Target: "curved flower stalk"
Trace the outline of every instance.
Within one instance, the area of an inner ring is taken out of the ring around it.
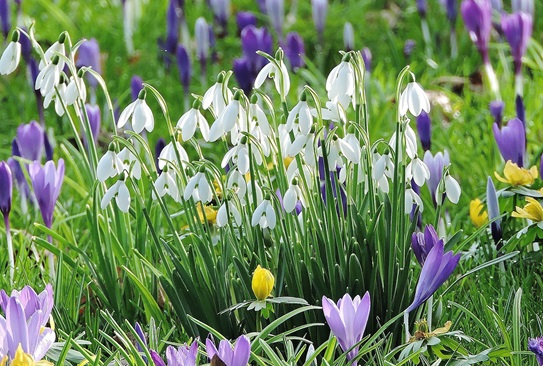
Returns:
[[[244,335],[241,336],[236,340],[234,348],[227,340],[221,340],[217,349],[214,343],[213,337],[210,335],[206,340],[206,351],[209,359],[212,364],[214,359],[218,359],[218,361],[222,361],[226,366],[247,366],[250,357],[251,347],[249,339]]]
[[[2,161],[0,164],[0,210],[3,216],[5,225],[7,244],[7,249],[8,255],[10,283],[13,284],[14,271],[15,271],[13,248],[10,228],[9,215],[11,210],[12,200],[12,191],[13,179],[10,167],[6,162]]]

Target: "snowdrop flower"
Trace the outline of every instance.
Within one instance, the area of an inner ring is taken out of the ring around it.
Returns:
[[[239,89],[235,94],[233,99],[223,110],[217,119],[211,127],[208,137],[211,142],[215,141],[225,134],[233,130],[236,126],[236,124],[246,125],[246,114],[243,108],[240,103],[241,95],[242,92]]]
[[[405,192],[405,209],[404,213],[406,214],[410,214],[414,205],[418,206],[420,210],[420,212],[423,212],[424,207],[422,201],[420,197],[412,188],[408,188]]]
[[[177,157],[176,150],[178,151],[180,160],[182,164],[189,161],[188,155],[185,150],[180,143],[176,141],[175,144],[171,142],[166,145],[162,150],[158,158],[158,165],[159,169],[164,169],[164,168],[168,162],[172,163],[177,162]]]
[[[121,114],[118,120],[117,125],[118,128],[123,128],[130,118],[131,125],[134,132],[139,133],[145,129],[150,133],[154,128],[154,118],[151,110],[146,103],[145,99],[146,95],[145,90],[141,90],[138,96],[138,99],[133,102],[126,107]]]
[[[238,209],[234,203],[230,200],[226,200],[221,206],[218,211],[216,221],[218,227],[223,227],[231,223],[236,225],[234,226],[240,227],[242,223],[242,218],[240,213]],[[229,220],[233,217],[233,221]]]
[[[247,145],[247,137],[243,136],[240,141],[240,143],[235,146],[226,153],[221,163],[221,167],[225,168],[230,160],[233,164],[237,164],[238,170],[243,174],[247,174],[250,169],[250,162],[249,151]],[[263,160],[258,151],[255,151],[253,155],[255,162],[259,165],[263,164]]]
[[[36,79],[35,86],[35,90],[40,90],[41,96],[46,96],[51,93],[55,93],[55,87],[59,84],[60,80],[60,76],[64,65],[64,62],[61,63],[58,55],[55,55],[50,63],[49,63],[41,70]]]
[[[243,174],[237,169],[232,169],[227,181],[226,188],[234,192],[240,200],[243,200],[247,191],[247,183],[245,178]]]
[[[445,192],[447,195],[447,197],[453,204],[457,204],[459,200],[461,193],[461,189],[459,183],[450,175],[448,173],[445,177],[444,182],[445,188]],[[436,197],[437,201],[438,197]]]
[[[387,153],[381,155],[377,153],[374,153],[373,158],[373,167],[372,176],[373,180],[377,182],[378,186],[384,194],[389,192],[389,187],[388,178],[392,178],[394,173],[394,164],[389,154]]]
[[[411,180],[412,178],[419,187],[423,186],[426,181],[430,179],[430,171],[427,165],[420,159],[416,156],[413,160],[412,159],[406,168],[406,180]]]
[[[338,102],[330,101],[326,101],[326,108],[321,108],[322,118],[324,120],[336,122],[340,122],[345,123],[346,119],[345,109],[343,105]],[[317,117],[317,113],[316,109],[312,109],[312,115]]]
[[[287,190],[284,195],[283,202],[283,206],[286,212],[290,213],[296,209],[296,206],[299,200],[303,207],[307,207],[307,203],[304,198],[298,183],[298,179],[296,178],[292,180],[291,184]]]
[[[154,184],[156,190],[159,196],[162,197],[166,194],[170,195],[176,202],[180,202],[180,191],[176,181],[175,176],[171,174],[169,170],[165,167],[162,172],[157,179]]]
[[[360,143],[357,137],[353,133],[348,133],[345,137],[337,139],[337,143],[342,154],[347,160],[353,163],[358,164],[361,158],[361,152]]]
[[[265,228],[274,229],[276,225],[276,215],[272,204],[268,195],[258,206],[254,212],[252,217],[251,224],[253,227],[259,225],[263,229]]]
[[[422,111],[429,113],[430,111],[430,103],[427,95],[423,88],[419,84],[415,82],[410,82],[407,86],[402,93],[400,97],[399,107],[399,111],[401,116],[405,116],[408,110],[412,115],[416,117],[420,115]]]
[[[17,67],[20,61],[21,57],[21,44],[19,43],[19,39],[20,35],[18,30],[14,30],[11,41],[8,45],[4,51],[0,59],[0,75],[7,75],[13,72]]]
[[[107,190],[103,197],[101,201],[101,208],[104,209],[108,206],[113,198],[115,198],[116,203],[120,210],[125,213],[129,212],[130,203],[131,199],[130,194],[125,182],[124,177],[123,177]]]
[[[418,145],[418,141],[416,135],[414,131],[409,124],[405,124],[405,145],[406,143],[405,149],[408,156],[412,159],[414,159],[417,153]],[[388,145],[395,151],[396,145],[396,133],[394,133]]]
[[[141,164],[135,155],[126,147],[121,150],[121,152],[116,156],[121,160],[123,164],[123,170],[129,173],[130,177],[134,178],[138,180],[141,178]]]
[[[205,141],[208,141],[209,133],[209,126],[206,120],[199,110],[201,103],[199,100],[195,100],[192,107],[189,111],[182,115],[177,124],[177,128],[181,130],[183,140],[186,141],[193,137],[197,126],[199,127],[203,137]]]
[[[217,82],[211,87],[207,90],[203,97],[202,102],[202,107],[207,110],[212,106],[215,116],[219,116],[230,102],[233,97],[233,94],[229,88],[223,84],[224,82],[224,74],[222,73],[217,76]]]
[[[290,89],[290,80],[287,68],[283,61],[283,52],[281,48],[276,52],[276,58],[275,62],[270,62],[260,70],[255,80],[254,85],[255,88],[260,88],[268,76],[274,80],[275,87],[277,91],[284,100]]]
[[[205,204],[211,201],[212,197],[213,199],[212,189],[205,175],[205,167],[201,167],[197,174],[191,178],[188,182],[184,192],[183,199],[188,200],[191,196],[196,201],[200,201]]]
[[[116,154],[114,145],[111,143],[108,150],[100,160],[97,167],[97,178],[100,182],[104,182],[109,178],[113,177],[121,173],[123,169],[123,162]]]
[[[43,102],[43,105],[45,109],[49,107],[50,104],[54,99],[55,103],[55,111],[58,116],[63,116],[65,112],[64,107],[64,102],[66,99],[66,89],[67,89],[65,81],[65,74],[62,72],[56,92],[54,91],[46,95]]]
[[[315,135],[314,137],[315,128],[316,127],[312,126],[307,135],[300,133],[295,136],[294,140],[290,146],[288,150],[288,156],[294,157],[304,150],[304,155],[310,159],[311,159],[311,156],[315,156],[313,143],[314,145]],[[312,159],[312,160],[308,162],[309,165],[314,166],[314,164],[309,164],[316,159]]]
[[[272,132],[266,115],[262,109],[257,102],[258,102],[258,98],[255,94],[251,98],[251,102],[249,106],[249,119],[251,126],[251,130],[258,127],[260,131],[266,135],[270,135]]]
[[[295,125],[296,119],[298,123],[296,124],[301,134],[306,135],[308,134],[310,130],[313,123],[313,117],[311,113],[311,110],[308,105],[306,99],[306,94],[307,93],[303,92],[298,103],[291,111],[288,116],[286,123],[286,128],[288,132],[292,131]]]
[[[340,103],[344,109],[348,108],[355,89],[355,75],[353,66],[350,62],[351,57],[348,53],[343,56],[342,62],[333,69],[328,76],[326,82],[326,89],[328,93],[328,98],[334,102]]]
[[[51,46],[49,48],[44,54],[44,59],[40,60],[39,69],[42,70],[54,60],[59,55],[65,55],[65,43],[67,35],[67,32],[62,32],[59,36],[58,40]],[[60,70],[64,69],[65,62],[61,59],[59,61],[59,66]]]
[[[65,101],[66,105],[73,105],[76,101],[78,97],[85,103],[87,94],[86,87],[83,79],[78,76],[74,77],[72,76],[68,85],[65,92]]]

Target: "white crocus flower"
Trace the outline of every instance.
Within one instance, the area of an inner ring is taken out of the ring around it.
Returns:
[[[413,205],[415,205],[419,207],[419,211],[422,212],[424,208],[423,203],[420,197],[412,188],[408,188],[405,192],[405,209],[404,213],[407,214],[411,213]]]
[[[276,215],[272,204],[268,197],[262,201],[258,206],[254,212],[252,217],[251,224],[253,227],[259,225],[263,229],[265,228],[274,229],[276,225]]]
[[[97,179],[101,182],[103,182],[109,178],[113,177],[119,174],[123,171],[123,161],[119,158],[114,150],[111,147],[104,155],[100,160],[97,167]]]
[[[117,123],[117,128],[122,128],[127,123],[129,119],[133,130],[137,133],[141,133],[145,129],[150,133],[154,128],[154,117],[150,108],[146,103],[145,98],[145,93],[146,92],[142,91],[136,100],[130,104],[125,108],[121,114]]]
[[[240,213],[237,207],[232,201],[228,200],[223,203],[219,209],[217,213],[216,222],[218,227],[224,227],[230,223],[236,227],[240,227],[242,223],[242,218]],[[233,221],[229,220],[233,217]]]
[[[283,61],[284,60],[275,60],[279,64],[279,68],[274,62],[270,62],[261,69],[257,76],[255,80],[254,87],[256,88],[260,88],[262,84],[263,84],[267,77],[273,78],[276,90],[280,95],[283,99],[287,95],[290,89],[290,81],[288,71]]]
[[[177,128],[181,130],[183,140],[186,141],[193,137],[197,126],[199,127],[203,137],[205,141],[208,141],[209,133],[209,126],[206,120],[198,108],[191,108],[190,110],[181,116],[177,124]]]
[[[233,94],[231,90],[223,84],[223,80],[224,76],[221,74],[215,84],[207,90],[203,97],[202,103],[202,107],[207,110],[212,106],[216,117],[220,115],[223,111],[225,107],[229,104],[233,96]]]
[[[423,88],[419,84],[415,82],[410,82],[406,87],[402,93],[400,97],[399,106],[399,111],[402,116],[406,115],[408,110],[412,115],[416,117],[420,115],[422,111],[429,113],[430,111],[430,103],[427,95]]]
[[[301,100],[291,111],[288,116],[286,123],[286,128],[288,132],[292,131],[295,126],[296,117],[298,120],[297,126],[300,133],[306,136],[309,132],[313,123],[313,118],[310,108],[305,100]]]
[[[68,85],[66,89],[65,96],[65,101],[66,105],[71,105],[75,103],[78,97],[85,103],[87,95],[85,84],[83,79],[77,76],[75,77],[72,76]]]
[[[174,175],[165,167],[165,168],[154,183],[156,191],[161,198],[166,194],[170,195],[174,201],[179,202],[180,200],[180,191],[178,186]]]
[[[328,76],[326,82],[326,89],[328,93],[328,97],[330,100],[341,104],[344,109],[348,108],[355,89],[355,76],[354,69],[350,61],[350,56],[346,55],[340,64],[333,69]]]
[[[186,201],[191,197],[196,201],[200,201],[205,204],[211,201],[213,197],[212,189],[205,175],[204,171],[201,170],[194,176],[189,180],[185,189],[183,197]]]
[[[461,188],[459,184],[451,175],[447,174],[444,179],[445,191],[447,197],[453,204],[457,204],[459,200],[461,193]],[[437,197],[437,193],[436,191],[436,195]],[[435,200],[438,202],[440,201]]]
[[[108,206],[112,199],[115,198],[117,205],[122,212],[127,213],[129,210],[131,200],[129,191],[124,180],[125,179],[120,179],[112,186],[107,190],[103,197],[101,201],[101,208],[104,209]]]
[[[235,96],[233,101],[226,106],[217,119],[213,124],[210,129],[208,139],[212,142],[218,140],[222,136],[227,133],[231,131],[235,128],[237,123],[241,120],[246,119],[246,116],[245,112],[240,104],[239,99]],[[243,124],[243,121],[240,122]]]
[[[12,40],[8,45],[4,51],[0,59],[0,75],[7,75],[13,72],[17,67],[20,61],[21,57],[21,44],[18,42],[19,34],[16,30],[13,36],[17,40]]]
[[[412,178],[419,187],[423,186],[426,181],[430,178],[430,172],[428,167],[422,160],[416,157],[406,166],[406,179],[410,181]]]
[[[177,158],[176,149],[177,149],[181,161],[181,165],[189,161],[188,155],[185,150],[180,143],[176,141],[175,145],[171,142],[166,145],[161,152],[158,158],[158,165],[159,169],[163,169],[168,162],[173,163],[177,163]]]
[[[135,155],[126,147],[121,150],[117,156],[122,161],[123,165],[123,170],[130,174],[130,177],[134,178],[138,180],[141,178],[141,164]]]
[[[283,205],[285,212],[290,213],[295,210],[297,202],[300,201],[303,207],[307,207],[307,204],[304,198],[301,190],[298,184],[297,179],[294,179],[289,187],[285,193],[283,199]]]

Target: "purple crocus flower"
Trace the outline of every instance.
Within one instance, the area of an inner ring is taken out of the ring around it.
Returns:
[[[488,176],[487,187],[487,198],[488,216],[490,221],[491,221],[499,217],[500,215],[499,203],[497,197],[497,193],[494,185],[492,179]],[[497,219],[497,220],[491,223],[491,230],[492,236],[496,244],[499,245],[503,236],[501,226],[501,219]]]
[[[472,40],[480,53],[484,63],[489,65],[488,46],[492,24],[492,8],[489,0],[463,0],[461,4],[461,12],[465,25],[469,32]]]
[[[210,4],[213,11],[216,22],[220,25],[221,28],[218,36],[222,37],[226,36],[227,32],[227,22],[230,15],[230,0],[210,0]]]
[[[178,7],[177,0],[170,0],[166,16],[166,24],[167,28],[166,37],[164,44],[164,50],[172,55],[175,53],[176,49],[179,39],[179,30],[180,26],[179,21],[180,15],[180,10]]]
[[[210,335],[206,340],[206,352],[210,361],[217,358],[227,366],[247,366],[250,356],[251,348],[249,339],[244,335],[240,336],[236,341],[233,349],[228,340],[221,340],[218,349],[215,346],[212,335]]]
[[[448,279],[455,269],[460,259],[460,254],[455,255],[452,251],[444,253],[444,245],[442,240],[436,241],[433,247],[429,252],[424,263],[417,285],[413,302],[404,312],[409,313],[414,310],[432,296],[439,287]]]
[[[27,124],[21,124],[17,129],[16,142],[18,146],[18,150],[22,158],[33,161],[41,159],[44,147],[44,130],[40,124],[36,121],[32,121]]]
[[[157,142],[155,146],[155,160],[156,168],[159,174],[163,171],[159,167],[159,162],[158,157],[159,159],[160,154],[165,147],[166,145],[164,138],[160,137],[157,141]]]
[[[449,21],[452,27],[454,28],[456,21],[458,13],[457,8],[457,0],[441,0],[442,3],[445,8],[446,14]]]
[[[493,125],[493,134],[501,154],[506,162],[510,160],[520,167],[524,167],[524,160],[526,148],[526,134],[524,124],[517,118],[510,120],[507,125],[500,128],[495,122]]]
[[[236,21],[238,30],[238,34],[241,34],[242,30],[246,27],[250,25],[257,27],[256,26],[257,20],[255,15],[251,12],[238,12],[236,16]]]
[[[188,95],[189,91],[191,75],[192,73],[191,66],[191,62],[186,48],[181,45],[178,45],[176,53],[177,62],[180,80],[182,85],[184,89],[185,95]]]
[[[246,26],[241,33],[241,44],[244,57],[248,60],[251,71],[255,76],[268,61],[263,57],[255,53],[258,51],[262,51],[271,54],[273,41],[271,35],[265,27],[257,28],[253,26]]]
[[[141,326],[138,322],[136,322],[134,328],[135,331],[138,336],[143,344],[147,349],[147,341],[145,335]],[[139,352],[143,352],[143,348],[141,347],[139,342],[136,342],[136,347],[138,351]]]
[[[362,298],[358,295],[353,299],[349,294],[345,294],[342,299],[338,300],[337,304],[325,296],[322,299],[322,307],[325,318],[329,326],[339,342],[341,349],[345,352],[361,341],[369,318],[371,304],[369,292],[366,292]],[[359,347],[356,347],[347,354],[347,359],[351,360],[357,356]],[[356,361],[351,364],[357,366]]]
[[[20,34],[19,42],[21,45],[21,54],[24,60],[28,63],[31,58],[32,50],[32,46],[31,41],[27,35],[27,33],[26,35],[27,29],[23,27],[21,28],[26,31],[18,33]],[[35,85],[35,82],[34,84],[31,85]]]
[[[250,61],[245,57],[234,59],[233,64],[233,71],[237,81],[240,88],[244,91],[245,95],[249,95],[253,87],[255,78],[252,74],[251,65]]]
[[[256,0],[258,7],[261,13],[265,15],[267,14],[266,9],[266,0]]]
[[[14,176],[21,200],[21,209],[23,213],[27,214],[27,201],[30,196],[30,189],[25,177],[24,173],[19,162],[13,158],[9,158],[7,163],[10,167],[13,176]],[[20,157],[20,154],[16,140],[14,139],[12,143],[12,156],[16,157]]]
[[[405,58],[410,58],[411,55],[413,51],[416,46],[416,41],[411,39],[409,39],[405,41],[403,51]]]
[[[47,284],[44,290],[38,295],[33,288],[29,286],[24,287],[19,291],[13,290],[9,296],[4,290],[0,290],[0,306],[3,312],[6,313],[10,299],[14,298],[18,300],[22,307],[26,321],[28,321],[37,311],[41,311],[42,317],[42,321],[41,325],[45,326],[49,320],[54,305],[53,290],[51,284]]]
[[[323,35],[328,8],[328,0],[311,0],[312,8],[312,15],[315,26],[319,37],[319,41],[322,44],[324,38]]]
[[[517,75],[521,73],[522,59],[527,49],[528,42],[532,33],[533,24],[531,15],[523,12],[517,12],[510,15],[502,15],[501,20],[501,24],[505,37],[511,48],[511,52],[513,57],[515,73]]]
[[[439,152],[434,156],[430,151],[426,151],[423,159],[424,163],[428,166],[430,173],[430,177],[428,181],[428,188],[434,202],[434,206],[437,205],[436,197],[436,193],[440,180],[441,182],[444,167],[450,164],[450,160],[448,152],[445,149],[444,153]]]
[[[138,99],[139,94],[143,88],[143,82],[142,78],[137,75],[134,75],[131,80],[131,85],[130,83],[131,88],[131,92],[132,100],[135,101]]]
[[[9,5],[8,0],[0,0],[0,21],[3,35],[6,40],[8,38],[11,27],[11,11]]]
[[[204,17],[201,17],[197,19],[195,26],[195,36],[197,49],[196,51],[197,57],[200,62],[202,75],[205,75],[206,69],[206,64],[209,57],[210,48],[209,39],[209,27]]]
[[[426,259],[430,251],[435,245],[440,240],[437,233],[432,225],[427,225],[424,230],[424,233],[418,232],[412,234],[412,238],[411,245],[414,253],[420,265],[423,266]]]
[[[9,216],[11,210],[12,198],[12,189],[13,181],[12,174],[11,170],[9,166],[6,162],[2,161],[0,164],[0,211],[3,215],[5,220],[7,220]]]
[[[49,228],[51,228],[52,224],[54,208],[59,195],[64,177],[64,163],[63,159],[59,159],[57,169],[53,161],[48,161],[43,167],[38,161],[34,161],[29,167],[29,173],[33,188],[45,225]]]
[[[163,360],[154,350],[150,351],[155,366],[196,366],[196,361],[198,353],[198,342],[194,341],[191,346],[184,344],[177,348],[172,346],[168,346],[166,350],[166,357],[167,365]]]
[[[98,105],[94,105],[86,104],[85,107],[91,129],[91,131],[94,141],[97,142],[100,130],[101,122],[101,113],[100,108]]]
[[[213,29],[213,28],[210,24],[209,29],[209,42],[211,53],[211,62],[213,63],[217,63],[218,59],[218,57],[216,49],[216,42],[215,35]]]
[[[53,159],[54,150],[48,135],[46,131],[44,129],[43,137],[44,135],[44,149],[46,161],[52,161]]]
[[[425,0],[416,0],[416,2],[417,10],[422,19],[423,18],[426,17],[427,11],[427,1]]]
[[[282,32],[284,21],[285,14],[284,13],[284,0],[266,0],[266,11],[270,19],[272,26],[281,41],[282,38]]]
[[[429,116],[426,112],[422,111],[420,115],[417,117],[416,124],[419,137],[422,146],[425,151],[430,150],[431,146],[431,120]]]
[[[344,46],[344,50],[346,51],[350,51],[354,50],[354,29],[351,23],[347,21],[344,25],[343,36]]]
[[[529,339],[528,344],[528,349],[535,354],[538,365],[543,366],[543,337],[536,337],[538,338],[533,338]]]
[[[290,66],[293,71],[297,71],[297,70],[305,65],[303,57],[305,55],[305,51],[304,44],[303,40],[299,34],[295,32],[291,32],[287,34],[285,43],[284,48],[286,57],[289,61]]]
[[[501,128],[501,124],[503,116],[504,104],[502,101],[498,100],[494,101],[491,101],[489,105],[489,109],[491,114],[494,118],[494,122]]]
[[[76,61],[76,67],[80,68],[84,66],[90,67],[95,71],[100,74],[102,73],[100,53],[99,45],[96,39],[92,38],[92,39],[86,41],[81,44],[78,50],[78,57]],[[92,88],[96,88],[98,84],[97,79],[91,74],[87,72],[86,76],[89,83]]]
[[[372,67],[372,55],[371,51],[368,47],[364,47],[361,51],[361,53],[364,63],[365,69],[367,73],[371,73]]]

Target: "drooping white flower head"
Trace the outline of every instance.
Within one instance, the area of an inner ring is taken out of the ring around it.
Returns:
[[[170,195],[174,201],[179,202],[180,200],[180,190],[174,175],[169,170],[166,165],[157,179],[154,184],[157,192],[160,197],[162,197],[166,194]]]
[[[145,129],[150,133],[154,128],[154,117],[150,108],[146,103],[145,99],[146,93],[144,88],[140,93],[137,99],[126,107],[121,114],[117,123],[117,127],[122,128],[130,120],[131,125],[134,132],[139,133]]]
[[[126,185],[124,178],[121,178],[112,186],[107,190],[103,197],[101,201],[101,208],[104,209],[108,206],[113,198],[115,198],[116,203],[120,210],[125,213],[129,212],[130,202],[131,202],[130,193]]]
[[[286,212],[290,213],[295,210],[296,206],[299,200],[301,202],[303,207],[307,207],[307,203],[303,195],[298,183],[298,179],[293,179],[289,187],[285,193],[283,199],[283,206]]]
[[[349,106],[355,90],[355,72],[353,66],[350,61],[351,56],[347,52],[344,56],[340,64],[335,67],[328,75],[326,83],[326,89],[328,93],[328,98],[333,102],[340,103],[343,109],[347,109]]]
[[[66,55],[65,43],[67,35],[66,32],[62,32],[59,36],[58,40],[45,51],[44,55],[44,59],[40,60],[39,69],[42,70],[55,59],[55,56],[58,57],[58,55]],[[59,59],[59,68],[63,71],[65,63],[63,59]]]
[[[182,138],[185,142],[193,137],[197,127],[199,127],[203,137],[205,141],[208,141],[209,135],[209,126],[205,118],[200,111],[199,107],[201,103],[196,99],[191,109],[180,117],[176,127],[181,130]]]
[[[288,132],[292,131],[294,128],[302,134],[306,136],[309,132],[313,123],[313,117],[311,113],[311,110],[306,101],[306,97],[305,92],[303,92],[299,102],[294,107],[289,114],[286,123],[286,128]]]
[[[66,105],[73,105],[76,101],[78,97],[85,103],[87,95],[86,88],[83,78],[81,78],[78,76],[72,76],[68,85],[66,89],[65,96],[65,101]]]
[[[402,93],[400,97],[399,106],[399,111],[401,116],[406,115],[408,110],[412,115],[416,117],[420,115],[422,111],[429,113],[430,111],[430,104],[429,99],[425,91],[419,84],[415,82],[410,82],[406,87]]]
[[[158,158],[158,165],[159,169],[163,169],[166,165],[168,163],[176,164],[178,160],[177,161],[177,156],[176,149],[179,154],[180,162],[182,166],[189,161],[188,155],[185,150],[180,143],[176,140],[175,145],[171,142],[166,145],[162,150]]]
[[[12,35],[12,41],[8,45],[4,51],[0,60],[0,75],[6,75],[12,73],[17,67],[20,61],[21,57],[21,50],[22,48],[19,42],[19,37],[20,35],[18,30],[15,30]]]
[[[231,200],[228,200],[223,202],[217,213],[216,222],[218,227],[223,227],[229,224],[229,223],[237,227],[240,227],[242,223],[242,218],[240,213],[237,207]]]
[[[414,204],[415,205],[419,207],[419,212],[423,212],[424,208],[423,203],[420,197],[412,188],[408,188],[405,192],[405,209],[404,213],[408,215],[411,211]]]
[[[104,155],[100,160],[97,167],[97,179],[101,182],[105,182],[109,178],[111,178],[119,174],[123,171],[123,162],[117,155],[114,149],[114,145],[111,144],[108,151]]]
[[[40,90],[41,96],[46,96],[52,93],[55,93],[55,86],[59,86],[58,85],[60,81],[60,76],[62,71],[63,63],[61,65],[60,58],[56,54],[50,63],[49,63],[41,70],[36,79],[35,86],[35,90]]]
[[[217,119],[213,124],[210,129],[208,137],[211,142],[218,140],[222,136],[229,132],[233,131],[236,127],[236,125],[246,126],[246,113],[240,102],[242,92],[241,90],[237,90],[232,100],[223,110]]]
[[[124,147],[117,156],[122,162],[123,170],[131,176],[129,177],[139,180],[141,177],[141,164],[137,157],[126,147]]]
[[[251,224],[253,227],[259,225],[263,229],[265,228],[274,229],[276,225],[276,215],[272,204],[270,200],[270,197],[266,197],[258,206],[255,210],[252,217]]]
[[[240,201],[243,201],[248,189],[246,180],[243,174],[237,169],[232,169],[229,174],[227,181],[227,189],[232,191],[236,194]]]
[[[191,196],[196,202],[200,201],[205,204],[211,201],[213,197],[213,192],[211,187],[205,175],[205,169],[203,166],[198,173],[189,180],[185,189],[183,197],[187,201]]]
[[[212,107],[214,112],[215,117],[218,117],[223,111],[225,107],[229,104],[233,97],[233,93],[224,83],[224,74],[222,73],[217,76],[217,82],[211,87],[207,90],[203,97],[202,102],[202,107],[206,110]]]
[[[56,92],[54,91],[46,95],[43,101],[43,105],[46,110],[52,101],[56,102],[55,103],[55,111],[58,116],[63,116],[65,112],[64,107],[66,96],[66,91],[67,87],[65,81],[65,76],[62,72],[59,83],[57,86]]]
[[[461,188],[458,182],[451,175],[447,174],[444,179],[445,191],[447,197],[453,204],[457,204],[459,200],[461,193]],[[437,197],[437,193],[436,191],[436,195]]]
[[[268,76],[274,80],[275,87],[280,96],[284,99],[288,93],[290,89],[290,79],[288,71],[283,61],[283,52],[281,48],[277,52],[275,62],[270,62],[261,69],[257,76],[255,80],[254,87],[259,89]]]
[[[412,178],[419,187],[423,186],[426,181],[430,179],[430,171],[427,165],[420,159],[416,156],[413,160],[410,161],[406,168],[406,180],[410,181]]]

